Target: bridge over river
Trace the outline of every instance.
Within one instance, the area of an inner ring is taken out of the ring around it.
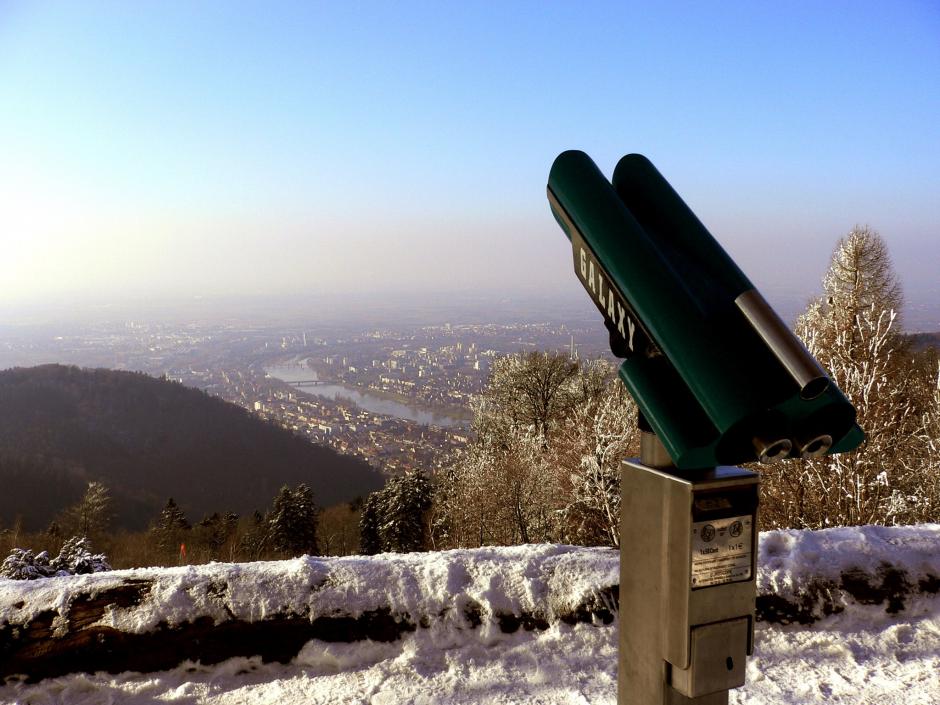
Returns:
[[[352,401],[365,410],[375,413],[409,419],[418,423],[442,426],[469,426],[469,419],[461,418],[440,412],[406,404],[399,401],[375,394],[364,388],[343,385],[312,377],[316,372],[302,365],[286,363],[279,365],[271,365],[264,368],[267,374],[289,384],[298,390],[330,398],[341,397]]]

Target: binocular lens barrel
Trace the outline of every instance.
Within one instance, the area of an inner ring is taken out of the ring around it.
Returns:
[[[760,293],[754,288],[739,295],[734,301],[750,324],[782,364],[799,387],[801,397],[806,400],[811,400],[821,395],[829,385],[829,379],[825,371],[788,328]]]
[[[766,439],[758,436],[753,439],[753,444],[759,461],[763,463],[784,459],[789,455],[792,449],[792,444],[790,440],[786,439]]]
[[[799,447],[800,455],[805,458],[817,457],[825,454],[831,448],[833,441],[832,437],[826,433],[807,440],[804,442],[799,442]]]

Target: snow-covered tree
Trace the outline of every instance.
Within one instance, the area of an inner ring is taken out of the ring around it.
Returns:
[[[43,551],[36,555],[30,549],[13,548],[9,554],[0,566],[0,576],[16,580],[31,580],[54,576],[55,572],[49,564],[48,552]]]
[[[379,536],[384,551],[407,552],[427,550],[428,544],[426,521],[426,514],[431,504],[431,486],[427,476],[420,472],[408,472],[403,475],[391,478],[379,494]]]
[[[436,474],[434,481],[434,492],[430,520],[432,531],[432,542],[436,548],[453,547],[480,546],[493,542],[489,537],[494,527],[495,504],[486,490],[491,459],[487,447],[475,442],[457,451],[446,466]]]
[[[635,407],[607,362],[578,363],[558,354],[535,353],[498,359],[484,392],[476,403],[473,427],[475,437],[437,477],[432,522],[436,546],[459,546],[564,540],[595,543],[615,544],[619,517],[619,464],[635,439]]]
[[[637,414],[636,404],[620,380],[615,377],[609,380],[602,394],[583,403],[568,418],[556,446],[558,467],[567,469],[567,503],[563,512],[566,542],[579,544],[619,546],[621,492],[620,488],[621,462],[624,458],[639,455],[639,431],[636,424]]]
[[[56,572],[73,575],[94,573],[106,571],[110,571],[111,567],[105,555],[94,553],[90,540],[83,536],[76,536],[67,540],[63,545],[58,556],[49,563]]]
[[[112,570],[105,555],[93,553],[90,541],[86,538],[75,536],[66,541],[58,555],[51,560],[46,550],[36,554],[27,549],[14,548],[0,566],[0,576],[18,580],[29,580],[52,577],[93,573]]]
[[[820,302],[826,325],[817,332],[825,345],[832,345],[838,334],[853,331],[859,335],[856,324],[858,317],[871,311],[877,316],[884,312],[893,312],[895,317],[899,316],[903,303],[902,287],[894,271],[887,245],[878,233],[867,226],[855,226],[848,234],[839,240],[833,253],[829,268],[823,279],[824,296]],[[864,355],[864,349],[855,350],[853,344],[861,342],[857,334],[842,342],[847,353],[857,358]],[[900,328],[898,321],[889,335],[891,346],[897,346]]]
[[[796,332],[858,410],[858,421],[867,438],[856,452],[796,461],[765,469],[763,517],[770,526],[819,528],[834,525],[902,523],[914,520],[926,509],[922,492],[924,454],[919,448],[924,417],[922,412],[923,378],[916,372],[899,327],[898,310],[903,298],[884,241],[870,228],[856,228],[839,241],[823,281],[824,296],[811,302],[797,322]]]
[[[928,462],[928,473],[931,477],[940,478],[940,360],[938,360],[936,376],[930,389],[924,423]]]
[[[923,387],[922,422],[917,438],[917,457],[920,461],[919,482],[904,499],[904,507],[911,512],[910,521],[919,523],[928,522],[936,522],[940,517],[940,355],[937,355],[933,366],[928,369]]]
[[[379,492],[374,492],[369,495],[364,502],[359,524],[360,532],[360,552],[365,555],[374,555],[382,552],[382,544],[379,532],[381,498]]]
[[[928,475],[933,478],[940,479],[940,360],[938,360],[936,377],[931,389],[925,417],[925,436],[928,449]]]
[[[292,490],[286,486],[282,487],[275,500],[267,520],[270,545],[273,549],[283,554],[293,556],[305,554],[314,555],[318,554],[317,529],[319,509],[314,500],[312,492],[308,486],[302,483],[296,489]]]
[[[435,493],[435,545],[471,546],[557,540],[558,536],[557,505],[560,495],[557,487],[558,473],[549,463],[548,437],[537,431],[535,425],[522,427],[514,425],[511,418],[499,415],[495,409],[485,409],[486,403],[475,427],[477,433],[476,440],[454,458],[449,468],[440,476]]]
[[[582,368],[578,363],[561,354],[533,352],[526,354],[504,356],[495,362],[488,384],[488,402],[495,407],[493,413],[509,422],[510,427],[528,429],[538,435],[544,436],[569,411],[586,398],[596,393],[604,380],[593,373],[593,367]]]
[[[407,552],[427,550],[429,542],[428,533],[428,511],[431,506],[432,491],[430,482],[425,474],[414,471],[389,479],[384,488],[369,495],[364,504],[360,520],[360,551],[370,556],[380,552]]]

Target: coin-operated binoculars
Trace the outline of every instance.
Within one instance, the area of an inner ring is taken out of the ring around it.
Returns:
[[[852,405],[647,158],[633,153],[620,159],[610,183],[584,152],[566,151],[557,157],[549,175],[548,196],[553,214],[572,243],[576,275],[604,317],[613,354],[624,359],[618,373],[640,408],[641,459],[623,463],[622,487],[619,703],[715,705],[727,702],[728,689],[744,684],[745,658],[753,649],[758,473],[731,466],[739,463],[816,456],[853,450],[864,439]]]

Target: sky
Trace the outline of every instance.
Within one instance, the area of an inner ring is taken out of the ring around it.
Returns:
[[[807,298],[816,291],[837,239],[856,224],[869,224],[886,239],[909,300],[940,298],[940,6],[935,2],[720,3],[392,2],[281,3],[207,2],[0,2],[0,303],[9,307],[43,302],[174,297],[420,294],[439,299],[466,290],[567,297],[583,295],[571,269],[570,246],[550,214],[544,188],[555,155],[573,147],[588,152],[608,176],[621,155],[637,151],[649,157],[768,298]]]

